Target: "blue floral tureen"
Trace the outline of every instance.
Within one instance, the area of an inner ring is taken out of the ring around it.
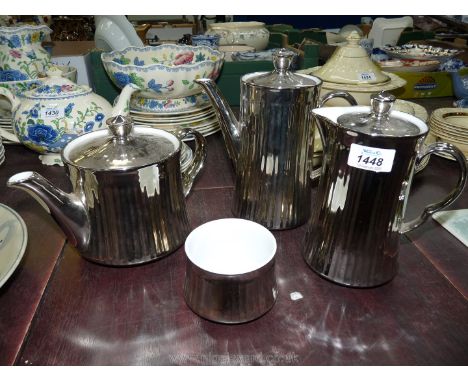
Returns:
[[[49,152],[59,152],[71,140],[83,133],[106,127],[105,120],[109,117],[116,115],[124,115],[128,114],[130,98],[132,93],[140,88],[132,84],[124,88],[118,102],[114,108],[102,97],[94,93],[88,86],[78,85],[67,79],[62,77],[62,72],[57,68],[52,68],[47,72],[48,77],[39,87],[15,95],[5,88],[0,87],[0,94],[8,98],[12,105],[12,121],[15,133],[20,141],[28,147],[40,153]]]

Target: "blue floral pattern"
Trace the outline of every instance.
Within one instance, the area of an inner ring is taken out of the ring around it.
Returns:
[[[68,117],[71,113],[73,111],[73,107],[76,105],[73,103],[69,103],[64,110],[64,115]]]
[[[39,73],[47,69],[50,64],[50,56],[44,48],[40,44],[46,35],[52,31],[46,26],[41,26],[25,26],[16,28],[14,27],[2,32],[0,39],[0,71],[5,70],[15,70],[20,72],[23,78],[13,79],[13,81],[28,79],[35,79],[39,77]]]
[[[89,132],[93,130],[94,124],[94,123],[95,122],[91,121],[87,123],[86,124],[84,130],[85,132]]]
[[[159,84],[153,79],[148,82],[148,88],[149,88],[155,92],[158,93],[162,93],[162,89],[165,89],[167,93],[173,90],[174,81],[172,80],[167,81],[165,86],[162,85],[164,84]]]
[[[105,117],[100,106],[93,102],[84,110],[77,110],[74,112],[75,106],[75,102],[68,103],[58,117],[47,119],[44,112],[52,106],[47,103],[36,102],[27,109],[21,112],[21,117],[14,115],[15,125],[14,123],[15,132],[20,140],[27,146],[39,152],[59,152],[69,140],[84,132],[88,132],[97,128],[101,128]]]
[[[10,48],[17,48],[21,47],[21,41],[18,35],[14,35],[8,40],[8,44]]]
[[[47,144],[52,143],[56,140],[58,135],[56,130],[52,126],[43,124],[37,124],[35,125],[29,126],[27,130],[29,139],[33,142],[39,144]]]
[[[114,75],[114,80],[117,82],[118,86],[123,87],[129,83],[130,83],[130,77],[128,74],[121,72],[116,72]]]
[[[18,70],[0,70],[0,82],[15,81],[27,80],[29,77],[25,74]]]
[[[134,60],[134,65],[139,66],[144,66],[145,64],[144,60],[139,60],[138,56],[137,58],[136,56]]]
[[[104,114],[100,113],[98,113],[97,115],[96,113],[95,120],[95,121],[100,122],[104,119]]]

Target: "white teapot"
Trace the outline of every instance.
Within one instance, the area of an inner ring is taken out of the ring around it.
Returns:
[[[106,127],[105,123],[106,119],[112,116],[128,114],[131,94],[140,88],[133,84],[128,84],[123,90],[114,109],[106,99],[94,93],[90,87],[83,85],[78,85],[67,79],[62,77],[62,72],[59,68],[53,67],[47,72],[48,78],[37,88],[23,92],[16,96],[7,89],[0,87],[0,94],[8,98],[12,105],[12,123],[14,131],[20,142],[39,153],[50,152],[60,152],[65,145],[80,134]]]

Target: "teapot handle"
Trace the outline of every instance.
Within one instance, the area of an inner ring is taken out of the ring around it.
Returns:
[[[194,180],[200,171],[203,167],[207,152],[206,147],[206,140],[204,136],[199,132],[193,129],[189,128],[181,128],[176,131],[175,134],[180,141],[188,135],[191,134],[195,137],[195,152],[192,160],[190,164],[185,171],[182,172],[182,178],[184,191],[184,195],[187,196],[192,188]]]
[[[406,233],[418,227],[426,221],[429,216],[454,202],[462,192],[467,180],[467,163],[464,155],[458,148],[451,144],[443,142],[437,142],[430,145],[423,151],[419,153],[416,159],[416,166],[428,155],[435,152],[444,152],[450,155],[457,161],[460,168],[460,175],[456,186],[446,197],[446,198],[436,203],[431,204],[426,207],[420,216],[408,222],[402,224],[400,231],[400,233]]]

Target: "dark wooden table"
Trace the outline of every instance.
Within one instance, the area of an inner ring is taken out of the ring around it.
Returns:
[[[277,258],[278,300],[272,310],[258,320],[243,325],[226,325],[210,322],[197,316],[186,306],[183,296],[185,257],[183,247],[164,259],[141,266],[122,268],[105,267],[84,260],[73,247],[67,244],[63,234],[49,215],[25,192],[5,188],[6,180],[15,173],[27,170],[37,171],[65,190],[71,190],[63,167],[42,165],[36,154],[20,146],[6,146],[6,163],[0,167],[0,201],[18,211],[26,222],[29,234],[28,248],[16,272],[0,290],[0,365],[223,365],[227,364],[288,365],[468,365],[468,252],[466,247],[432,219],[418,229],[401,238],[400,272],[392,282],[374,289],[349,289],[326,281],[309,269],[302,258],[305,226],[292,230],[274,232],[278,245]],[[210,220],[232,216],[230,209],[233,189],[233,170],[227,158],[220,133],[208,138],[208,156],[206,166],[187,201],[192,228]],[[428,167],[415,176],[407,217],[415,217],[425,205],[442,197],[456,183],[456,163],[433,156]],[[450,209],[468,208],[468,191],[466,191]],[[303,299],[291,299],[292,292],[301,292]]]

